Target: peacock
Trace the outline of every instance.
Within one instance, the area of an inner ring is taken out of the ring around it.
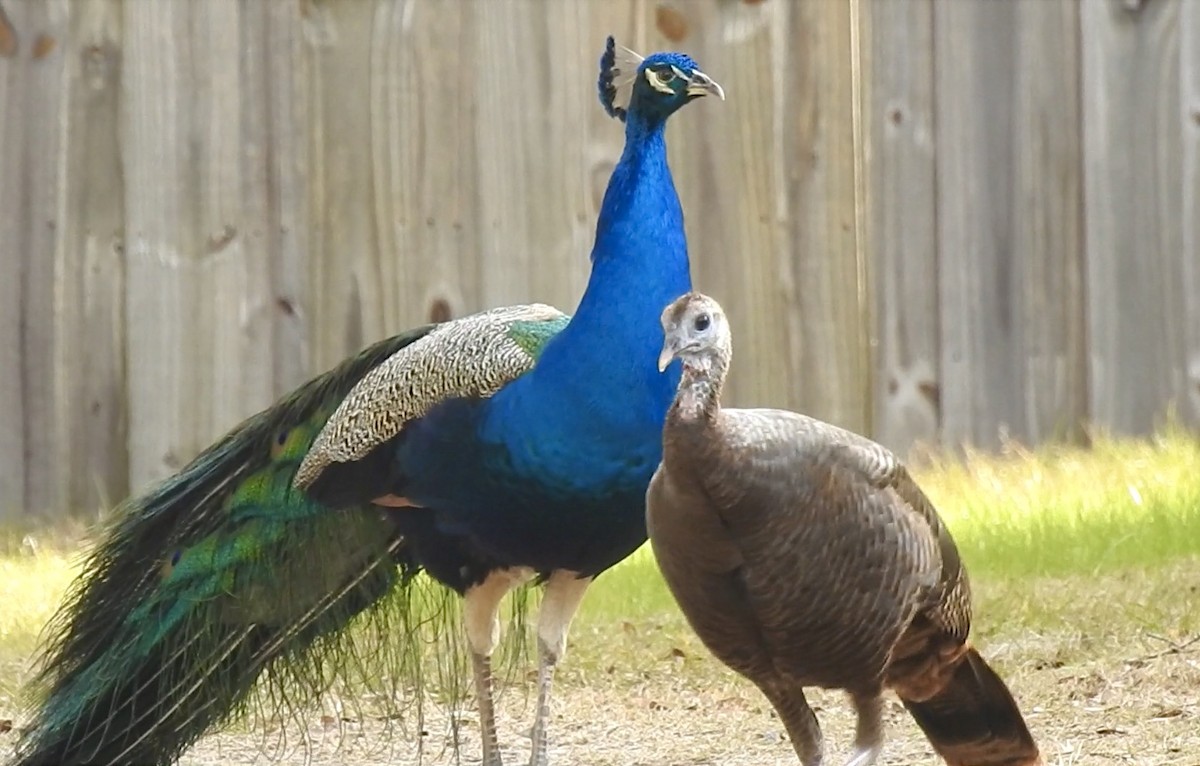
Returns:
[[[882,749],[882,693],[892,688],[949,766],[1041,766],[1040,753],[1007,686],[968,641],[971,618],[970,587],[955,544],[932,505],[893,454],[871,440],[809,417],[782,410],[721,408],[720,393],[732,352],[731,330],[719,303],[697,292],[676,299],[661,315],[664,338],[660,367],[676,359],[683,361],[682,380],[664,426],[664,458],[648,489],[648,527],[652,548],[666,582],[698,636],[720,660],[756,684],[776,709],[803,766],[818,766],[824,761],[820,726],[804,695],[805,685],[846,690],[858,715],[855,752],[847,766],[872,766]]]
[[[414,329],[377,343],[249,418],[163,483],[120,505],[51,624],[36,688],[40,693],[13,766],[163,764],[175,761],[200,735],[245,711],[256,688],[269,683],[273,699],[285,706],[301,706],[322,693],[353,651],[350,628],[378,616],[382,602],[403,603],[421,571],[460,596],[479,709],[484,766],[501,766],[493,706],[492,656],[500,636],[500,600],[521,583],[544,585],[536,630],[539,671],[530,763],[547,764],[547,725],[554,669],[564,655],[569,625],[591,581],[645,542],[645,489],[660,458],[661,428],[678,376],[658,374],[656,317],[664,302],[691,287],[682,211],[667,161],[664,129],[669,116],[693,99],[725,93],[687,54],[666,51],[642,58],[609,39],[600,61],[599,96],[607,112],[624,123],[625,145],[599,210],[587,288],[572,318],[543,304],[501,308]],[[404,625],[395,625],[389,641],[413,640]]]

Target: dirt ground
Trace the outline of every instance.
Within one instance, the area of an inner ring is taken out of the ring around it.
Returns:
[[[1169,641],[1148,635],[1124,645],[1097,646],[1099,657],[1084,663],[1064,663],[1048,658],[1077,655],[1087,636],[1030,637],[1020,645],[993,642],[984,647],[984,654],[998,663],[1022,706],[1049,766],[1101,765],[1200,766],[1200,642]],[[754,689],[720,669],[709,657],[663,657],[655,667],[631,677],[567,678],[557,691],[552,734],[552,763],[591,766],[781,766],[797,763],[779,721]],[[428,709],[422,737],[376,720],[314,714],[307,733],[296,729],[208,736],[181,761],[187,766],[283,763],[416,766],[479,763],[478,720],[470,704],[454,717]],[[940,764],[898,702],[887,705],[888,739],[880,764]],[[842,764],[849,753],[854,719],[840,694],[815,690],[809,696],[824,726],[828,764]],[[507,764],[526,763],[534,701],[523,691],[510,690],[501,699],[501,733]],[[458,759],[452,747],[451,720],[457,722],[463,747]],[[0,734],[0,754],[8,754],[14,733]],[[418,759],[416,741],[422,741],[425,754]]]
[[[1086,636],[1031,637],[1025,645],[991,643],[983,651],[999,664],[1022,706],[1048,766],[1103,765],[1200,766],[1200,643],[1173,642],[1147,635],[1129,645],[1098,647],[1099,658],[1081,665],[1043,659],[1076,654]],[[712,682],[697,687],[693,668],[683,671],[684,660],[677,658],[646,674],[641,684],[624,679],[594,680],[585,686],[567,685],[559,690],[552,734],[553,763],[592,766],[782,766],[798,763],[778,720],[754,689],[712,667],[700,672]],[[457,716],[463,745],[459,761],[448,746],[447,718],[430,716],[425,725],[423,760],[416,757],[412,737],[381,731],[381,724],[322,716],[308,733],[311,746],[299,746],[295,731],[284,742],[282,732],[264,736],[219,735],[206,739],[183,760],[190,766],[270,762],[328,764],[478,764],[479,744],[477,720],[469,707]],[[892,765],[940,763],[895,699],[887,706],[888,738],[880,763]],[[842,764],[850,753],[854,719],[840,694],[817,690],[809,696],[824,726],[828,764]],[[501,733],[507,764],[526,763],[533,705],[523,692],[509,692],[501,704]],[[685,662],[712,662],[705,657]]]
[[[1011,687],[1041,748],[1047,766],[1200,766],[1200,558],[1147,573],[1005,584],[994,582],[982,590],[976,645]],[[798,763],[779,721],[757,691],[710,656],[677,616],[640,623],[579,625],[557,679],[551,735],[552,764],[562,766],[791,766]],[[354,712],[371,702],[327,695],[321,711],[303,718],[303,726],[258,722],[201,740],[180,762],[186,766],[229,766],[273,764],[435,766],[479,763],[479,726],[470,697],[453,716],[436,703],[425,704],[425,719],[386,720]],[[499,700],[500,734],[507,765],[526,764],[534,705],[531,682],[508,685]],[[941,764],[898,702],[891,698],[887,706],[887,737],[881,765]],[[825,731],[826,764],[840,766],[850,754],[854,720],[842,694],[813,690],[808,694]],[[1,724],[17,715],[0,704],[0,762],[6,761],[17,736]],[[457,757],[452,745],[456,728],[461,744]]]

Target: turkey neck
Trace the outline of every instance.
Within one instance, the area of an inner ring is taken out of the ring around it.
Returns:
[[[670,425],[691,428],[707,429],[714,426],[721,411],[720,398],[729,362],[729,355],[720,351],[697,358],[685,360],[682,365],[683,369],[681,379],[675,399],[668,414]]]
[[[729,352],[715,349],[704,357],[683,359],[681,380],[676,395],[667,414],[666,426],[663,433],[663,464],[666,470],[677,478],[691,476],[704,495],[709,495],[717,476],[723,473],[726,462],[721,459],[723,441],[720,435],[722,416],[720,398],[729,361]]]

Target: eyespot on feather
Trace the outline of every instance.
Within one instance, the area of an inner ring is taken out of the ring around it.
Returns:
[[[278,432],[275,437],[271,445],[270,452],[272,459],[278,458],[284,451],[287,445],[291,432],[290,428]]]
[[[167,560],[164,561],[160,570],[160,575],[163,580],[168,579],[173,572],[174,568],[180,560],[182,551],[176,548]]]

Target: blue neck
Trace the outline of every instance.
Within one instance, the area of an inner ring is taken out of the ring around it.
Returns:
[[[590,279],[580,303],[568,326],[547,345],[534,371],[501,391],[493,401],[500,422],[492,421],[491,433],[516,435],[516,430],[525,431],[521,441],[532,435],[540,439],[568,438],[578,444],[581,427],[592,426],[597,449],[629,450],[633,442],[649,441],[648,449],[658,454],[661,426],[678,381],[678,369],[661,374],[655,362],[662,345],[661,312],[670,301],[692,289],[682,211],[667,162],[663,120],[647,123],[631,113],[626,120],[626,146],[609,182],[598,219]],[[524,417],[531,417],[534,434],[529,433],[529,424],[509,430]]]
[[[637,360],[648,361],[654,377],[660,376],[654,365],[662,341],[659,317],[666,305],[691,287],[690,274],[682,211],[668,165],[662,122],[649,129],[631,116],[626,127],[626,147],[610,178],[598,219],[596,236],[591,255],[592,269],[588,285],[571,323],[563,333],[573,339],[591,338],[591,343],[557,343],[555,349],[547,348],[543,364],[561,356],[576,365],[584,348],[609,361],[618,352],[617,341],[635,344],[626,350],[654,354]],[[636,364],[636,378],[646,374],[642,364]]]

